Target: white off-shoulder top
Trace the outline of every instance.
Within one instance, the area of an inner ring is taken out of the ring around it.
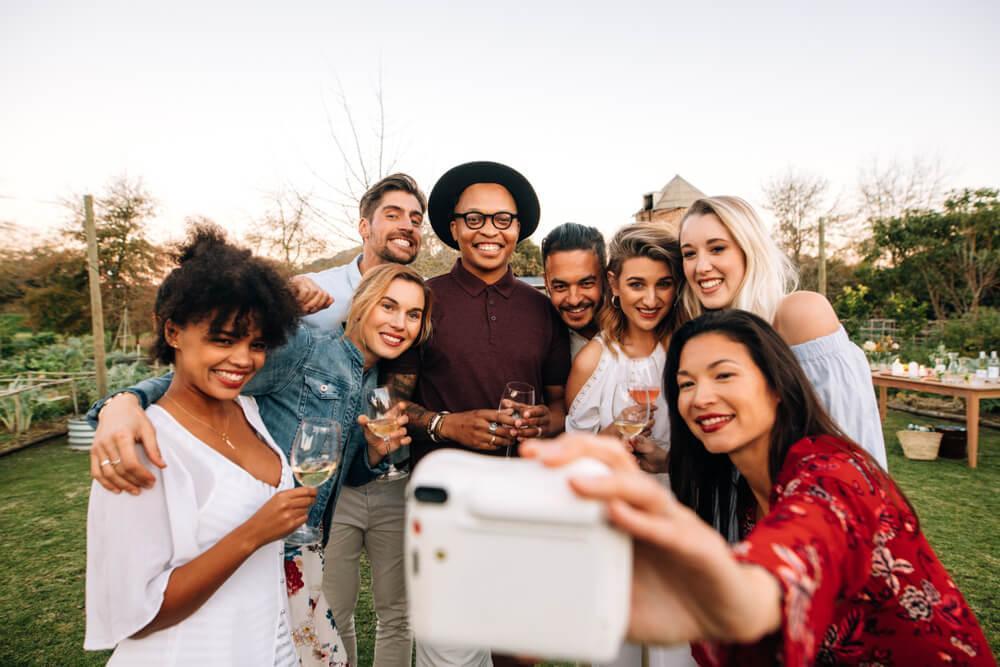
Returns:
[[[137,495],[110,493],[95,482],[92,487],[88,515],[85,649],[116,648],[108,665],[298,665],[288,626],[283,541],[269,543],[252,554],[198,610],[179,623],[138,640],[128,638],[147,625],[158,614],[171,571],[198,556],[256,513],[276,492],[294,486],[288,462],[263,425],[254,398],[240,396],[238,402],[250,423],[281,459],[281,478],[277,488],[261,481],[190,434],[163,409],[153,404],[147,411],[167,466],[163,471],[149,463],[141,448],[136,448],[141,461],[157,477],[154,487]]]
[[[614,343],[609,344],[598,334],[592,339],[602,344],[602,352],[596,368],[577,395],[569,409],[565,425],[566,431],[586,431],[595,433],[613,423],[614,419],[612,399],[615,386],[623,386],[627,383],[628,363],[629,357]],[[657,375],[661,383],[661,392],[655,402],[656,410],[650,437],[665,447],[669,446],[670,435],[669,414],[662,391],[662,377],[667,353],[661,345],[657,345],[651,356],[657,366]],[[612,353],[611,345],[618,354]]]
[[[870,366],[862,350],[850,340],[844,328],[840,327],[836,332],[790,347],[794,353],[822,403],[834,421],[846,435],[868,452],[884,469],[888,471],[885,445],[880,416],[871,378]]]

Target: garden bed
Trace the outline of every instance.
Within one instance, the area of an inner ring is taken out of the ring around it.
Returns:
[[[27,431],[18,434],[6,433],[0,434],[0,457],[34,445],[39,444],[56,437],[62,436],[67,434],[66,418],[58,418],[32,425]]]

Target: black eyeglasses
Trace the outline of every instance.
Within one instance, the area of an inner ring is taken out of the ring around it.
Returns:
[[[499,230],[505,230],[509,228],[517,217],[516,213],[502,211],[492,214],[486,214],[478,212],[456,213],[453,214],[453,219],[458,218],[463,219],[466,226],[471,230],[476,230],[483,227],[487,218],[490,218],[494,227]]]

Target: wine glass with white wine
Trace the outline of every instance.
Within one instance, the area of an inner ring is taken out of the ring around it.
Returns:
[[[319,487],[332,477],[336,471],[341,457],[341,425],[332,419],[307,418],[300,422],[291,450],[291,467],[294,475],[301,485],[306,486]],[[308,521],[285,538],[286,543],[294,545],[306,545],[319,543],[321,536],[320,528]]]
[[[368,417],[367,427],[372,433],[383,440],[385,451],[389,452],[391,434],[398,429],[391,396],[387,386],[378,386],[369,392],[366,403],[366,413]],[[406,471],[398,469],[394,464],[391,452],[388,456],[389,465],[387,471],[377,478],[381,480],[395,480],[407,475]]]
[[[651,405],[649,402],[636,400],[628,386],[615,386],[612,398],[612,412],[614,416],[614,425],[623,439],[628,440],[639,435],[646,429],[650,422]]]
[[[523,414],[528,407],[535,405],[535,390],[533,386],[527,383],[514,381],[506,383],[500,402],[498,413],[507,410],[512,418],[516,420],[522,418]],[[507,446],[505,456],[510,457],[512,453],[513,445]]]

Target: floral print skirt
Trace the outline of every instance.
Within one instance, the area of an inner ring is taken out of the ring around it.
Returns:
[[[335,625],[333,617],[322,591],[323,569],[323,548],[319,545],[297,546],[286,545],[285,556],[285,577],[289,600],[289,606],[292,623],[292,639],[303,667],[349,667],[348,657]]]

